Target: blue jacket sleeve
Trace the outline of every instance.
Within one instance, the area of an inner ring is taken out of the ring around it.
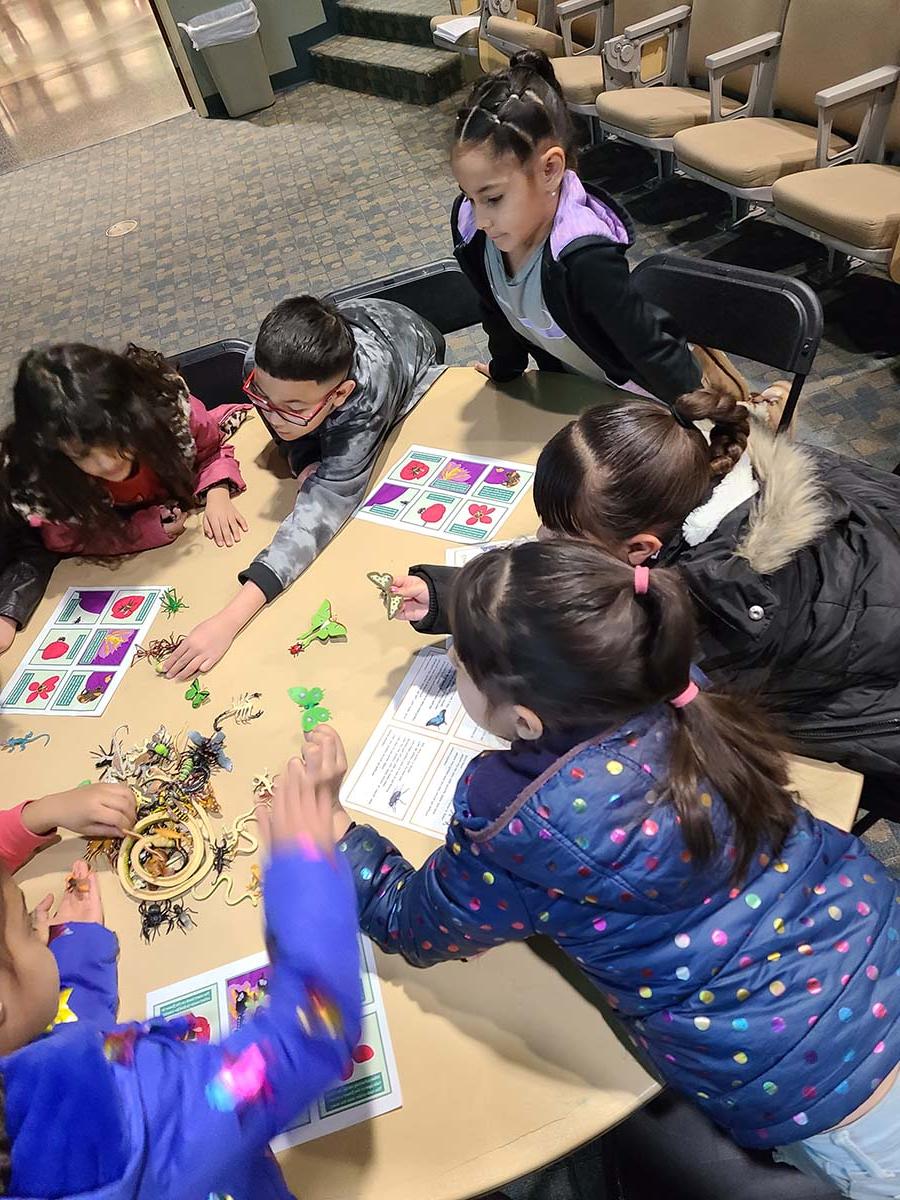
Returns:
[[[356,889],[361,928],[387,953],[399,953],[414,966],[425,967],[446,960],[465,959],[501,943],[522,940],[537,932],[516,881],[498,867],[482,865],[476,851],[454,821],[449,828],[445,845],[433,853],[423,866],[416,871],[389,841],[369,826],[354,826],[338,847],[350,864]]]
[[[50,948],[56,959],[60,976],[60,1002],[56,1019],[52,1024],[55,1028],[75,1021],[105,1027],[115,1024],[118,1006],[117,973],[118,941],[114,933],[101,924],[73,922],[54,927]]]
[[[357,929],[349,874],[342,859],[309,861],[297,850],[275,854],[266,873],[264,890],[268,939],[273,965],[268,1004],[218,1045],[150,1037],[137,1041],[132,1069],[139,1091],[148,1148],[148,1174],[160,1195],[204,1196],[217,1191],[230,1192],[229,1181],[242,1177],[254,1157],[341,1074],[359,1037],[361,1001]]]

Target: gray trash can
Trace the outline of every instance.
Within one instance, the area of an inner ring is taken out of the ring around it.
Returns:
[[[195,49],[201,53],[222,98],[229,116],[233,118],[273,105],[275,99],[259,37],[259,17],[253,0],[238,0],[220,8],[200,14],[179,26],[187,32]]]

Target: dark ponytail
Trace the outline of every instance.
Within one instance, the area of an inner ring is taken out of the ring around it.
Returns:
[[[689,596],[677,573],[660,569],[650,572],[646,594],[636,595],[634,569],[586,542],[558,539],[492,551],[473,560],[459,574],[453,590],[450,621],[457,655],[490,705],[523,704],[536,711],[548,729],[584,728],[586,736],[615,728],[646,709],[676,699],[688,688],[694,643],[693,612]],[[662,797],[677,811],[688,850],[699,865],[709,860],[717,848],[702,790],[704,783],[720,794],[733,820],[734,877],[741,878],[758,849],[776,854],[793,825],[794,810],[787,786],[786,746],[744,697],[739,700],[707,690],[683,707],[667,709],[672,732],[669,772]]]
[[[488,143],[497,156],[512,153],[524,165],[544,143],[551,142],[563,147],[568,167],[574,168],[576,159],[574,128],[551,62],[543,51],[522,49],[512,56],[508,66],[481,79],[474,86],[464,106],[458,111],[454,139],[456,146]]]
[[[700,390],[680,396],[671,409],[662,404],[637,399],[590,409],[559,431],[545,446],[538,460],[534,485],[534,501],[542,523],[553,532],[590,537],[615,545],[641,532],[653,532],[662,538],[681,525],[689,513],[707,500],[713,487],[739,460],[746,447],[750,429],[747,409],[727,393],[715,390]],[[709,442],[692,422],[707,419],[714,423]]]

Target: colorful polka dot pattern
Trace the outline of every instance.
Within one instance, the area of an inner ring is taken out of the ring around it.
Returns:
[[[795,830],[780,852],[755,854],[745,881],[733,882],[734,849],[726,843],[712,860],[698,867],[685,847],[674,810],[661,801],[665,738],[649,719],[645,727],[563,763],[525,803],[485,830],[485,822],[470,818],[467,786],[461,785],[446,846],[418,874],[377,845],[373,854],[362,853],[354,831],[346,839],[358,892],[378,891],[365,930],[390,950],[401,949],[420,963],[473,955],[493,945],[539,931],[553,937],[600,985],[609,1003],[628,1024],[636,1043],[674,1086],[697,1097],[717,1121],[748,1145],[771,1145],[837,1123],[870,1094],[873,1080],[883,1078],[888,1058],[900,1056],[892,1031],[900,1002],[893,997],[900,971],[900,906],[896,905],[895,885],[856,840],[801,813]],[[727,828],[720,799],[708,789],[698,789],[697,806],[719,829]]]

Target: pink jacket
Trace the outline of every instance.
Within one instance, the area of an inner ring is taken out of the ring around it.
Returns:
[[[122,524],[121,533],[97,535],[82,527],[46,520],[39,516],[30,517],[30,523],[38,527],[45,546],[56,553],[107,556],[129,554],[169,544],[171,540],[162,522],[163,505],[150,504],[134,511]],[[245,485],[233,447],[224,440],[222,422],[234,412],[246,406],[226,405],[209,411],[193,395],[190,399],[190,430],[195,446],[195,494],[199,497],[214,485],[227,482],[233,495],[245,491]]]
[[[22,820],[22,812],[28,800],[12,809],[0,812],[0,862],[10,872],[16,871],[23,865],[39,850],[58,841],[57,834],[38,835],[31,832],[26,828]]]

